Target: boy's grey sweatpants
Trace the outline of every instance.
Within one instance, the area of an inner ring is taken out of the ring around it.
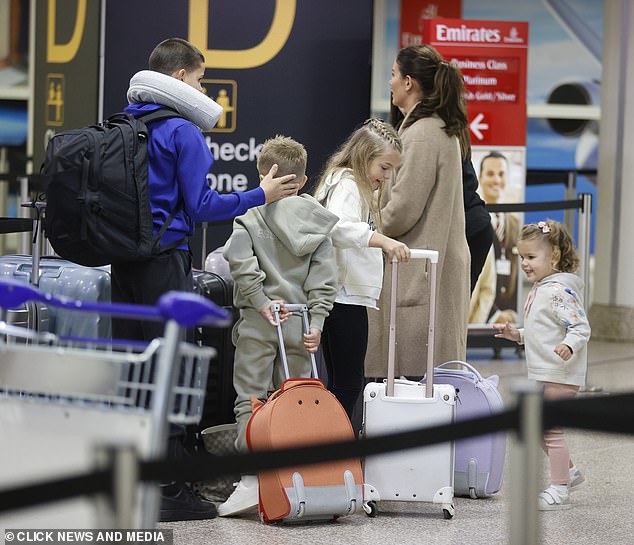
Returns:
[[[249,452],[246,441],[246,426],[252,413],[250,398],[254,397],[261,400],[266,400],[270,392],[277,390],[285,379],[283,364],[278,349],[277,328],[268,323],[256,310],[242,309],[240,318],[233,328],[233,341],[236,347],[234,362],[233,384],[237,394],[234,409],[238,430],[235,446],[239,453]],[[292,378],[311,376],[311,366],[309,356],[303,345],[303,317],[292,315],[282,326],[290,374]]]

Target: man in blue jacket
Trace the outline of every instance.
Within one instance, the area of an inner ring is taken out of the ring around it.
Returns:
[[[149,83],[153,83],[152,75],[156,76],[158,85],[144,85],[145,79],[135,86],[134,100],[125,110],[136,117],[168,105],[182,116],[155,121],[149,125],[148,154],[148,184],[155,235],[171,215],[171,220],[159,243],[170,248],[145,261],[112,263],[112,299],[117,302],[154,304],[161,295],[170,290],[192,291],[193,287],[191,253],[186,241],[193,234],[196,222],[210,222],[228,219],[244,214],[249,208],[271,202],[295,193],[298,188],[293,175],[273,179],[277,168],[272,168],[256,189],[223,195],[211,189],[206,178],[214,159],[201,132],[201,118],[191,104],[193,97],[204,106],[207,98],[197,93],[192,97],[191,88],[202,92],[201,82],[205,71],[205,58],[195,46],[180,38],[170,38],[158,44],[149,57]],[[205,519],[217,516],[214,504],[200,500],[182,483],[161,484],[161,521]],[[115,319],[113,323],[113,337],[148,341],[163,334],[163,324],[156,322],[143,322]],[[183,431],[171,425],[168,454],[173,456],[183,449],[181,442]],[[166,76],[180,81],[187,85],[163,80]],[[171,91],[167,99],[161,91],[166,88]]]

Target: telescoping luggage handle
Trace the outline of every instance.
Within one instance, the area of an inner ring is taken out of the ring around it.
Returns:
[[[429,320],[427,354],[427,377],[425,394],[427,398],[433,397],[433,371],[435,320],[436,298],[436,274],[439,251],[423,249],[411,249],[411,259],[428,259],[431,264],[429,278],[430,299],[429,304]],[[392,258],[392,273],[390,303],[390,317],[388,347],[388,372],[386,388],[386,396],[394,396],[394,384],[396,349],[396,319],[398,276],[398,259]]]
[[[280,318],[281,305],[274,303],[271,307],[275,317],[277,325],[277,331],[281,357],[283,364],[286,379],[291,379],[290,375],[281,325]],[[301,312],[302,314],[304,330],[308,334],[310,330],[310,326],[308,314],[308,306],[305,304],[285,304],[286,309],[290,312]],[[310,352],[309,353],[312,369],[313,377],[317,379],[318,375],[316,361],[314,353]]]

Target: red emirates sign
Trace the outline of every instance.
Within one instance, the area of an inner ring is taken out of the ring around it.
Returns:
[[[526,146],[526,74],[528,43],[528,22],[488,21],[436,18],[424,20],[424,41],[438,50],[446,60],[458,66],[463,74],[467,91],[466,98],[472,144],[479,146]]]
[[[401,0],[400,7],[400,47],[406,47],[412,45],[419,45],[423,43],[423,28],[425,20],[438,17],[449,18],[460,18],[462,14],[462,0]]]

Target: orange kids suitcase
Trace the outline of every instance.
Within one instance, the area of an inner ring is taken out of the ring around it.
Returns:
[[[247,427],[247,443],[252,451],[297,447],[306,445],[354,439],[354,431],[345,411],[334,395],[327,390],[318,378],[290,378],[281,328],[278,324],[281,358],[284,366],[286,379],[279,390],[273,393],[266,402],[252,399],[253,413]],[[266,523],[277,521],[294,522],[331,519],[352,514],[361,509],[363,502],[363,475],[359,458],[305,466],[297,466],[261,472],[258,476],[259,492],[259,509],[261,520]],[[307,305],[286,305],[289,311],[302,311],[305,331],[309,328]],[[313,375],[317,376],[315,357],[310,353]],[[275,314],[279,325],[279,306]]]

